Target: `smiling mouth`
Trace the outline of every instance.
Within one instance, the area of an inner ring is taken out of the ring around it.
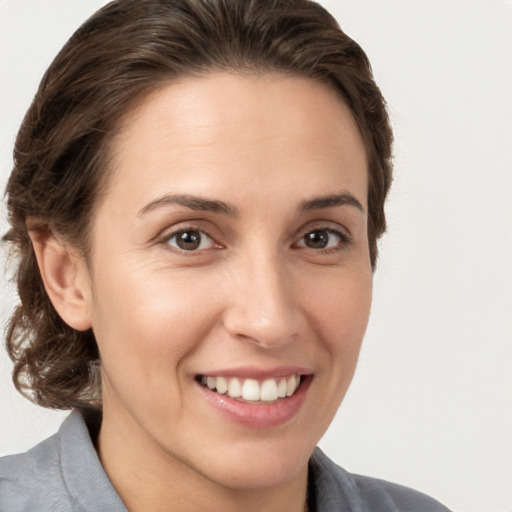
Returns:
[[[249,378],[245,379],[235,377],[211,376],[198,375],[196,379],[201,385],[216,393],[241,401],[253,404],[264,404],[273,403],[281,399],[293,396],[300,386],[303,379],[300,375],[292,375],[287,377],[271,378],[261,381]]]

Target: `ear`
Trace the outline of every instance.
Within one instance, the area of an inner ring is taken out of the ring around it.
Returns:
[[[86,264],[82,257],[48,230],[30,230],[29,233],[32,243],[45,289],[55,309],[64,322],[76,330],[86,330],[91,327],[90,310],[90,284]]]

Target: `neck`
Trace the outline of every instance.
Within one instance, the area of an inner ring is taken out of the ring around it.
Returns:
[[[97,444],[98,453],[103,466],[114,487],[127,508],[131,512],[140,512],[148,510],[155,512],[182,512],[199,509],[203,512],[237,512],[241,510],[245,512],[280,512],[284,510],[288,512],[304,512],[306,504],[307,482],[307,464],[291,479],[273,486],[250,488],[239,488],[214,481],[166,452],[140,432],[136,436],[126,430],[126,423],[117,424],[108,418],[104,418],[99,434]]]

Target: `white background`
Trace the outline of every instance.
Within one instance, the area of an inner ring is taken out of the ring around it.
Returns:
[[[403,483],[431,494],[458,512],[512,512],[512,351],[512,1],[504,0],[324,0],[324,4],[335,14],[345,31],[364,47],[372,62],[377,81],[388,101],[396,137],[395,182],[388,208],[389,232],[381,246],[382,253],[376,277],[373,312],[355,381],[337,417],[320,446],[347,470]],[[105,2],[100,0],[0,0],[0,184],[2,190],[10,171],[14,136],[41,76],[59,48],[84,19]],[[17,395],[10,382],[10,363],[5,353],[0,353],[0,455],[24,450],[55,431],[65,415],[35,407]],[[2,325],[16,301],[2,270],[0,295]],[[0,218],[1,232],[6,230],[4,206]]]

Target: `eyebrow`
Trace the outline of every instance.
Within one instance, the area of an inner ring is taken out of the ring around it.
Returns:
[[[232,217],[236,217],[239,212],[235,206],[225,202],[186,194],[177,194],[175,195],[165,195],[149,203],[138,212],[138,215],[143,215],[156,209],[163,206],[174,205],[182,206],[195,211],[203,211],[222,214]],[[301,212],[308,212],[316,210],[348,205],[354,207],[363,213],[366,211],[358,199],[350,193],[340,193],[311,199],[300,203],[298,210]]]
[[[301,212],[305,212],[322,209],[346,205],[354,207],[364,214],[365,210],[360,201],[353,195],[345,192],[345,193],[336,194],[315,198],[311,200],[305,201],[300,204],[299,209]]]
[[[165,195],[149,203],[140,210],[138,215],[143,215],[160,207],[170,205],[179,205],[193,210],[210,212],[223,214],[233,217],[237,215],[238,211],[234,206],[219,200],[214,200],[186,194],[178,194],[176,195]]]

